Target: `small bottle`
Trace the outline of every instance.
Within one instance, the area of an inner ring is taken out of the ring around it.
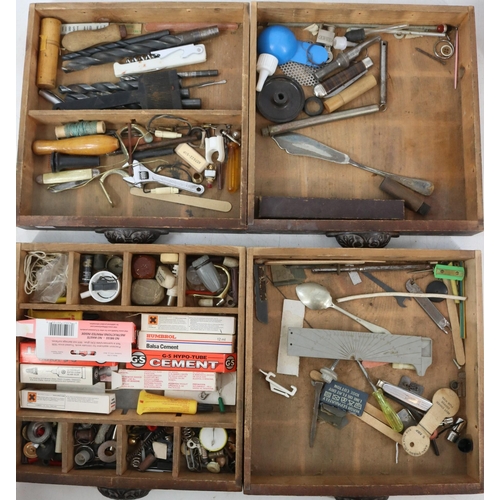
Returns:
[[[223,285],[219,276],[217,270],[214,265],[211,261],[208,255],[205,255],[193,261],[192,265],[206,289],[210,291],[215,293],[221,289]]]

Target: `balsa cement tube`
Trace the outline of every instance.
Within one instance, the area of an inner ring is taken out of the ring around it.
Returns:
[[[140,415],[144,413],[175,413],[194,414],[201,412],[213,411],[213,406],[211,405],[199,403],[195,400],[176,398],[170,398],[165,396],[149,393],[146,391],[142,390],[139,395],[136,412]]]

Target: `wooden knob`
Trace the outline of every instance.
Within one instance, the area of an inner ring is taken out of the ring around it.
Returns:
[[[96,30],[84,30],[74,31],[64,36],[61,41],[62,47],[69,51],[73,52],[81,50],[95,45],[119,41],[127,35],[125,26],[117,24],[111,24],[104,28]]]
[[[110,153],[118,149],[119,145],[118,138],[106,135],[89,135],[87,136],[69,138],[58,140],[38,140],[34,141],[32,147],[33,153],[40,155],[48,155],[54,152],[77,155],[102,155]]]

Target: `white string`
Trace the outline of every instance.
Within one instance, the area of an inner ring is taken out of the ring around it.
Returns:
[[[398,442],[394,443],[396,444],[396,450],[395,463],[398,464],[398,460],[399,450]]]
[[[380,292],[374,293],[355,295],[335,299],[336,302],[340,303],[358,299],[372,298],[377,297],[415,297],[440,298],[450,300],[454,300],[465,301],[467,297],[462,296],[442,294],[424,293],[400,292]]]
[[[24,261],[24,270],[25,276],[24,289],[25,293],[29,295],[36,290],[38,285],[36,275],[38,271],[56,258],[60,257],[60,254],[46,253],[42,251],[34,251],[27,254]]]

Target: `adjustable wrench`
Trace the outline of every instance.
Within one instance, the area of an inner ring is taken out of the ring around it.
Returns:
[[[200,195],[205,191],[204,186],[190,182],[154,173],[136,160],[133,160],[132,164],[133,170],[133,175],[122,178],[128,183],[135,187],[140,187],[149,182],[156,182],[168,186],[174,187]],[[127,163],[124,168],[128,166]]]

